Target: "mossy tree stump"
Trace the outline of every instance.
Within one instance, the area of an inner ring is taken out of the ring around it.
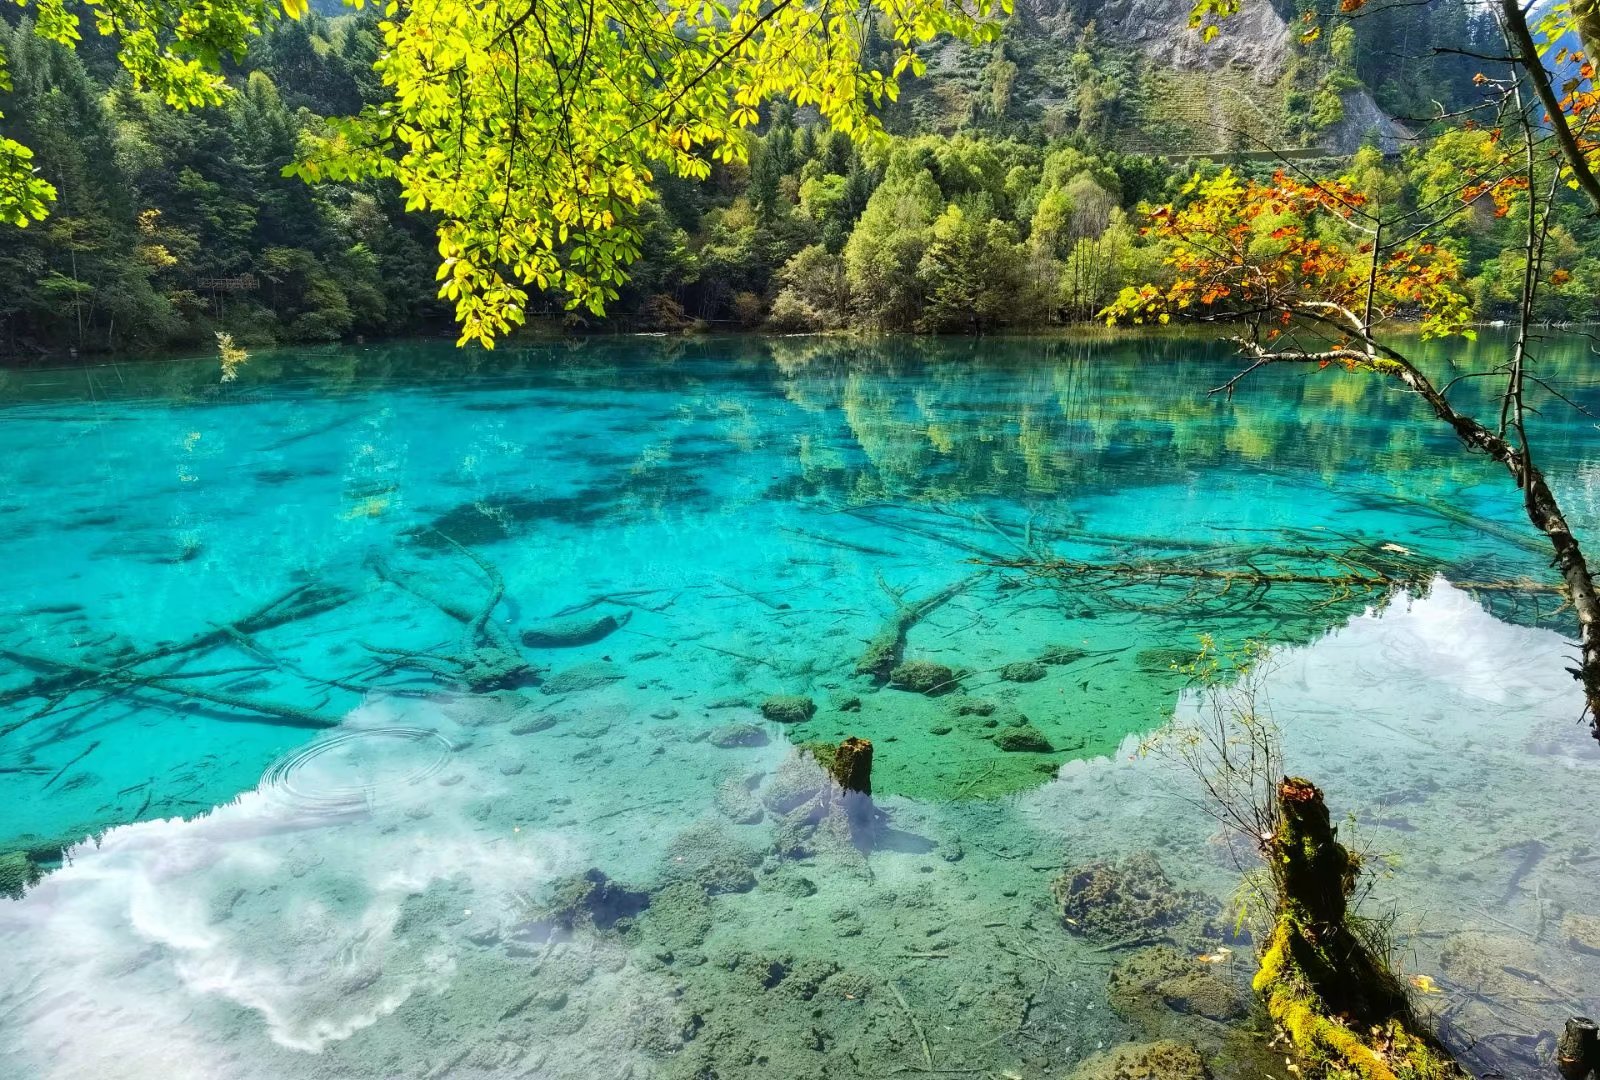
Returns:
[[[843,810],[852,836],[859,843],[869,838],[876,823],[877,811],[872,799],[871,774],[873,747],[870,740],[852,736],[844,740],[837,748],[828,769],[835,786],[834,799]]]
[[[1600,1068],[1600,1027],[1589,1017],[1575,1016],[1567,1021],[1557,1046],[1556,1063],[1561,1076],[1567,1080],[1581,1080]]]
[[[1465,1074],[1438,1042],[1416,1025],[1404,987],[1351,925],[1347,902],[1361,871],[1360,859],[1338,842],[1321,792],[1307,780],[1286,777],[1277,785],[1278,825],[1266,849],[1276,893],[1274,924],[1253,983],[1273,1019],[1288,1036],[1308,1073],[1341,1080],[1465,1080]]]

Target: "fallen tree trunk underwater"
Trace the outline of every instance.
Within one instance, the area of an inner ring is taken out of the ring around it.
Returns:
[[[857,675],[870,675],[880,680],[887,679],[890,671],[900,663],[910,629],[935,609],[973,586],[987,574],[985,570],[956,582],[914,603],[906,603],[901,592],[894,591],[880,576],[879,585],[895,605],[895,611],[869,641],[855,668]]]

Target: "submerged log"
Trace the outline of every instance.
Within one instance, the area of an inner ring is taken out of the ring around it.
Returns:
[[[887,679],[892,671],[901,663],[908,633],[914,625],[938,607],[970,588],[988,572],[984,571],[958,581],[931,595],[913,603],[904,603],[900,594],[891,589],[880,579],[880,585],[895,604],[895,611],[869,641],[855,668],[857,674],[870,675],[880,680]]]
[[[260,722],[303,728],[326,728],[336,726],[339,721],[306,709],[238,694],[202,689],[176,677],[151,675],[32,655],[8,649],[0,649],[0,655],[35,668],[53,668],[83,676],[89,680],[116,688],[118,692],[156,691],[182,698],[214,704],[271,718]],[[7,734],[21,724],[20,720],[0,730],[0,735]]]
[[[624,611],[620,616],[607,614],[594,618],[569,617],[554,619],[526,630],[520,635],[523,645],[532,648],[570,648],[598,642],[625,625],[631,617],[632,611]]]
[[[1438,1041],[1416,1023],[1404,987],[1353,926],[1347,904],[1361,871],[1360,859],[1338,842],[1321,791],[1304,779],[1284,778],[1277,787],[1278,822],[1266,851],[1276,892],[1275,923],[1252,984],[1277,1025],[1285,1032],[1306,1073],[1349,1080],[1464,1080],[1465,1074]]]
[[[54,670],[22,687],[0,694],[0,706],[35,697],[63,696],[80,689],[87,689],[113,675],[129,672],[145,664],[168,657],[206,651],[229,641],[243,641],[252,635],[333,610],[351,600],[355,594],[342,587],[318,584],[300,584],[291,588],[237,619],[215,625],[180,641],[166,643],[132,655],[120,656],[99,675],[83,670]]]

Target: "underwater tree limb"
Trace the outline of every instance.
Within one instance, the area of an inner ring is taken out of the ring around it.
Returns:
[[[895,604],[895,610],[869,641],[855,668],[856,674],[871,675],[879,679],[886,679],[890,671],[901,662],[908,633],[914,625],[934,610],[954,597],[968,590],[989,573],[987,569],[956,582],[921,600],[908,604],[880,579],[880,585]]]
[[[1194,564],[1176,560],[1133,563],[1095,563],[1059,558],[997,560],[987,564],[1001,569],[1017,569],[1041,577],[1119,579],[1132,583],[1159,584],[1168,578],[1219,583],[1225,592],[1238,583],[1254,586],[1305,585],[1322,587],[1345,596],[1359,591],[1390,592],[1405,588],[1425,588],[1432,579],[1433,571],[1421,565],[1362,562],[1334,553],[1306,551],[1294,553],[1310,561],[1324,560],[1335,565],[1334,572],[1320,573],[1312,570],[1264,569],[1244,558],[1242,566]],[[1495,581],[1451,581],[1454,586],[1468,592],[1545,593],[1566,595],[1566,586],[1527,579],[1511,579]]]
[[[491,644],[502,646],[506,644],[506,637],[503,632],[495,633],[489,630],[492,613],[505,595],[505,579],[494,565],[469,548],[440,531],[440,536],[478,567],[490,584],[490,595],[478,611],[467,623],[467,644],[469,648],[476,645],[480,637],[496,639]],[[496,625],[493,631],[501,631]]]
[[[393,569],[380,555],[371,555],[367,562],[381,581],[386,581],[430,605],[466,627],[466,651],[475,650],[480,642],[491,650],[510,656],[520,656],[505,627],[489,617],[506,593],[506,583],[495,567],[446,536],[448,540],[474,562],[490,582],[490,597],[484,605],[472,608],[451,597],[442,597],[412,581],[410,575]]]
[[[270,722],[298,727],[325,728],[336,726],[339,721],[296,707],[237,694],[209,690],[189,685],[182,680],[31,655],[8,649],[0,649],[0,655],[35,668],[57,668],[88,677],[91,682],[113,684],[130,691],[147,689],[276,718]],[[0,729],[0,737],[8,734],[22,724],[24,720]]]
[[[122,659],[106,671],[110,673],[130,671],[144,664],[169,657],[208,649],[232,639],[237,641],[254,634],[327,612],[349,602],[354,594],[343,588],[306,583],[294,586],[237,619],[216,625],[180,641],[168,643]],[[108,676],[92,676],[83,671],[59,671],[55,674],[42,676],[25,686],[0,694],[0,706],[33,697],[64,698],[74,691],[87,688]]]

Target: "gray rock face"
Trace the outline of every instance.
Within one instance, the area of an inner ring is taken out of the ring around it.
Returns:
[[[1274,82],[1283,74],[1290,55],[1291,29],[1270,3],[1247,3],[1226,22],[1224,30],[1208,43],[1188,25],[1193,0],[1106,0],[1095,14],[1095,27],[1110,41],[1136,47],[1155,64],[1183,71],[1213,71],[1233,67],[1251,72],[1262,85]]]
[[[1321,133],[1319,142],[1333,154],[1353,154],[1374,134],[1379,150],[1387,154],[1397,153],[1411,144],[1412,133],[1404,126],[1383,113],[1366,90],[1359,89],[1346,92],[1343,96],[1344,114],[1342,119]]]

